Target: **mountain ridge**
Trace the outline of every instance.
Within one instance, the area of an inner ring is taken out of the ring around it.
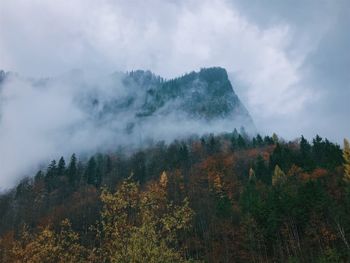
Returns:
[[[213,67],[209,68],[203,68],[197,72],[193,71],[176,78],[166,80],[161,77],[156,75],[150,71],[145,71],[139,70],[129,73],[127,78],[131,78],[142,86],[146,86],[146,92],[145,101],[136,117],[146,117],[156,113],[166,114],[174,110],[178,110],[184,113],[191,118],[197,118],[209,121],[222,118],[234,118],[238,115],[245,118],[247,122],[245,126],[255,129],[253,121],[249,113],[234,91],[225,69],[220,67]]]
[[[41,88],[56,86],[72,85],[72,90],[78,89],[73,99],[81,111],[88,116],[88,120],[93,122],[97,125],[106,125],[120,119],[118,129],[123,131],[127,134],[133,133],[136,126],[147,126],[151,127],[154,122],[165,122],[172,123],[177,122],[181,126],[193,125],[193,128],[187,127],[188,132],[194,133],[211,132],[216,132],[215,127],[219,125],[223,131],[231,131],[235,128],[244,127],[249,133],[255,133],[256,129],[253,121],[249,113],[235,92],[225,69],[220,67],[210,67],[191,72],[175,78],[167,80],[148,70],[137,70],[125,73],[117,72],[98,80],[85,79],[84,72],[75,70],[62,76],[54,78],[27,79],[31,85]],[[6,73],[0,70],[0,85],[8,79],[24,79],[15,73]]]

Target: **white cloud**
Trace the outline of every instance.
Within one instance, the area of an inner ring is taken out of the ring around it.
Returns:
[[[297,70],[306,54],[300,52],[291,58],[287,56],[286,48],[290,43],[290,31],[288,25],[276,25],[267,29],[262,29],[250,22],[226,0],[182,1],[100,1],[87,0],[65,1],[4,1],[0,21],[3,26],[0,32],[4,43],[1,48],[6,55],[8,63],[1,66],[33,75],[54,74],[72,68],[80,68],[100,71],[129,70],[137,68],[150,69],[166,77],[172,77],[205,66],[221,65],[231,71],[239,81],[250,89],[244,95],[248,107],[258,122],[263,123],[272,115],[284,115],[300,111],[309,96],[309,91],[297,83],[301,80]]]

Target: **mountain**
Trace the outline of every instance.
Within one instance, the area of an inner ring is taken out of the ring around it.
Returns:
[[[206,69],[202,69],[198,72],[193,72],[178,78],[167,81],[159,81],[157,85],[147,85],[147,92],[146,100],[138,116],[148,116],[158,112],[169,112],[173,110],[179,110],[185,113],[190,117],[195,118],[201,118],[209,120],[217,118],[224,118],[238,116],[242,116],[246,118],[251,119],[247,111],[234,92],[225,69],[219,68],[210,68]],[[146,72],[139,72],[136,79],[139,80],[139,75],[150,75]],[[150,83],[155,84],[153,77]],[[131,78],[135,75],[131,73]],[[159,77],[154,79],[161,80]]]
[[[105,139],[104,144],[109,144],[106,134],[112,134],[120,139],[121,144],[138,144],[147,139],[168,141],[194,134],[216,133],[230,131],[244,127],[247,132],[254,133],[255,127],[250,115],[234,91],[225,69],[218,67],[202,68],[199,72],[192,72],[177,78],[167,80],[149,71],[138,70],[126,73],[117,72],[107,76],[99,77],[86,75],[83,71],[75,70],[56,78],[27,79],[13,73],[0,72],[0,85],[7,82],[16,87],[26,88],[26,92],[30,92],[32,97],[42,96],[45,101],[51,100],[54,105],[66,104],[70,100],[74,105],[69,105],[73,109],[50,109],[50,104],[46,111],[68,120],[60,127],[60,131],[67,131],[71,134],[78,134],[87,129],[91,135],[103,130]],[[79,119],[76,121],[66,114],[61,116],[63,111],[78,112]],[[18,88],[17,92],[22,93]]]
[[[114,79],[122,79],[123,86],[127,89],[127,93],[114,99],[101,101],[93,95],[90,98],[90,104],[92,112],[102,120],[109,116],[114,116],[121,112],[130,111],[134,113],[130,118],[128,124],[128,131],[131,132],[137,123],[146,123],[156,118],[164,121],[168,118],[173,119],[181,123],[183,121],[194,123],[200,122],[215,125],[217,122],[225,124],[227,130],[243,127],[250,132],[255,131],[255,127],[251,117],[243,104],[235,93],[229,79],[225,69],[218,67],[204,68],[197,72],[192,72],[171,80],[165,80],[149,71],[137,70],[126,74],[116,73]]]

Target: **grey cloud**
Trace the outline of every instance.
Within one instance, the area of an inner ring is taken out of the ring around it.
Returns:
[[[288,47],[284,50],[289,58],[301,53],[304,55],[297,69],[299,77],[298,86],[309,90],[310,95],[303,105],[303,109],[296,115],[288,117],[286,121],[272,117],[268,127],[275,127],[276,131],[281,132],[288,137],[303,134],[310,137],[318,133],[340,143],[344,137],[350,137],[350,124],[347,120],[350,112],[349,102],[350,96],[350,54],[348,50],[350,43],[350,33],[348,29],[350,22],[350,3],[346,0],[339,0],[335,1],[327,0],[316,1],[312,0],[302,1],[280,1],[274,0],[266,2],[260,1],[248,1],[234,0],[230,2],[240,10],[248,20],[262,28],[268,28],[277,24],[289,24],[290,31]]]
[[[0,68],[35,77],[57,76],[74,68],[80,68],[92,77],[113,72],[117,70],[149,69],[165,77],[173,77],[202,67],[221,66],[228,70],[234,87],[253,117],[259,130],[266,133],[276,132],[290,140],[301,134],[312,136],[317,133],[339,142],[345,137],[349,137],[350,125],[348,118],[350,111],[348,104],[350,96],[349,77],[350,60],[349,56],[350,36],[349,26],[350,5],[348,0],[267,1],[217,0],[163,1],[159,0],[143,1],[139,0],[129,1],[110,0],[40,1],[5,0],[1,2],[0,15]],[[41,96],[54,103],[31,109],[31,105],[39,102],[32,87],[23,83],[16,83],[13,93],[23,102],[19,107],[2,105],[4,120],[11,123],[11,119],[6,120],[6,116],[12,116],[16,121],[21,119],[30,120],[28,133],[23,132],[15,141],[24,145],[32,138],[49,136],[66,127],[66,120],[60,120],[61,115],[57,116],[55,112],[71,108],[71,96],[64,96],[66,88],[73,92],[77,85],[65,84],[47,91]],[[61,150],[51,139],[39,144],[34,155],[46,152],[57,153]],[[83,142],[91,130],[98,133],[98,128],[91,123],[89,129],[75,135]],[[84,113],[72,108],[71,124],[85,118]],[[57,119],[58,125],[53,122],[39,122],[36,111],[44,111],[47,118]],[[46,134],[38,133],[29,127],[34,125],[51,127]],[[11,148],[7,141],[2,140],[0,148]],[[2,129],[1,133],[11,136],[11,130]],[[163,126],[164,133],[172,131]],[[104,138],[108,138],[108,134],[98,134]],[[29,111],[21,114],[19,109]],[[13,110],[15,115],[6,115]]]

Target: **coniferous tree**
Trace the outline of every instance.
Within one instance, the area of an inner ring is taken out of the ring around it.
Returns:
[[[311,150],[311,146],[308,141],[303,137],[305,136],[301,136],[300,145],[300,150],[303,157],[308,156],[310,154]]]
[[[257,134],[256,138],[256,142],[258,146],[262,146],[263,144],[263,140],[260,134]]]
[[[246,142],[245,140],[241,135],[240,133],[237,139],[237,146],[242,149],[246,147]]]
[[[131,163],[132,163],[132,168],[134,175],[134,177],[138,182],[143,183],[146,179],[146,156],[144,152],[142,151],[133,155]],[[174,160],[172,160],[173,162],[174,162]],[[176,161],[175,159],[175,163]]]
[[[273,138],[269,136],[265,136],[264,139],[264,143],[267,145],[273,145],[274,143],[273,139],[271,139]]]
[[[220,143],[219,142],[213,135],[211,135],[208,143],[208,152],[209,154],[213,154],[219,151],[220,147]]]
[[[57,174],[57,165],[56,160],[52,160],[47,169],[47,174],[45,175],[49,178],[55,177]]]
[[[234,135],[232,135],[230,139],[230,147],[232,152],[236,149],[237,145],[237,142],[238,134],[237,137]]]
[[[43,174],[42,170],[39,170],[36,174],[34,178],[34,179],[36,182],[42,180],[44,177],[44,172]]]
[[[96,158],[96,169],[95,182],[95,186],[97,187],[101,185],[102,179],[102,175],[106,173],[105,160],[102,154],[98,154]]]
[[[324,143],[322,137],[318,136],[320,135],[315,135],[317,136],[313,139],[313,147],[312,147],[314,158],[315,160],[320,161],[322,159],[323,147]]]
[[[96,162],[94,157],[91,157],[88,162],[85,172],[85,179],[88,184],[91,184],[96,185],[97,183],[97,176],[96,178],[97,171],[97,167]]]
[[[58,176],[62,176],[64,175],[66,170],[66,166],[65,161],[63,157],[62,156],[59,160],[57,170],[57,174]]]
[[[109,155],[107,155],[106,158],[106,173],[109,174],[112,170],[112,163],[111,159]]]
[[[300,165],[306,168],[306,170],[312,170],[314,167],[312,157],[312,148],[310,144],[304,137],[305,136],[301,136],[300,143],[299,142],[300,148],[300,158],[299,165]]]
[[[271,175],[267,166],[265,163],[265,161],[261,155],[260,154],[257,158],[255,165],[255,174],[257,179],[267,184],[271,184]]]
[[[187,170],[190,164],[189,159],[189,151],[187,145],[184,143],[182,143],[179,150],[179,158],[181,165],[183,168],[187,168]]]
[[[57,176],[58,175],[57,170],[57,164],[55,160],[52,160],[47,169],[45,180],[48,186],[48,190],[51,191],[57,187],[58,187]]]
[[[75,182],[77,178],[77,159],[75,154],[74,153],[71,157],[70,162],[68,166],[68,170],[67,173],[70,183],[74,183]]]
[[[236,128],[235,128],[232,134],[233,138],[236,139],[237,139],[239,134]]]
[[[252,145],[253,147],[257,147],[258,146],[257,141],[255,137],[253,137],[252,141]]]

